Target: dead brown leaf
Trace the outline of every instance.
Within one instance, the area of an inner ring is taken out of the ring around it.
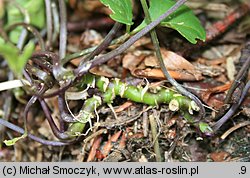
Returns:
[[[208,102],[209,99],[212,94],[214,94],[224,92],[228,90],[230,88],[231,84],[232,83],[228,83],[228,84],[223,85],[207,89],[208,90],[203,93],[202,94],[202,98],[204,102]]]
[[[128,53],[123,57],[122,61],[124,69],[125,68],[131,70],[129,71],[134,71],[137,67],[143,60],[145,56],[143,55],[138,55],[140,56],[133,54],[135,53]]]
[[[149,53],[145,53],[140,55],[135,55],[135,53],[130,53],[126,55],[125,55],[123,59],[123,67],[130,70],[130,71],[134,76],[138,77],[142,77],[158,79],[165,79],[165,77],[162,72],[158,63],[158,61],[155,55]],[[198,69],[192,64],[184,58],[181,56],[171,51],[166,50],[162,48],[161,51],[164,61],[165,65],[169,72],[171,76],[177,80],[188,81],[195,81],[203,79],[203,78],[199,69]]]
[[[98,66],[96,67],[95,67],[89,70],[90,73],[100,76],[104,76],[109,78],[114,77],[113,75],[103,68],[103,66]]]
[[[161,80],[165,79],[165,77],[161,69],[155,69],[147,68],[143,70],[142,69],[138,69],[134,70],[132,74],[138,77],[144,77],[154,79],[161,79]],[[172,78],[177,79],[175,80],[188,81],[193,81],[198,80],[190,73],[185,72],[187,71],[172,71],[170,70],[168,71]],[[199,80],[201,79],[200,77]]]
[[[180,70],[178,69],[187,70],[195,70],[195,67],[189,62],[186,59],[179,55],[171,51],[166,50],[162,48],[161,50],[162,56],[164,60],[165,66],[166,64],[167,69],[172,70]],[[154,56],[152,55],[145,58],[145,65],[151,67],[158,67],[159,69],[159,66],[157,58]]]
[[[220,151],[222,152],[214,152],[210,154],[211,159],[216,162],[221,162],[226,161],[227,158],[228,160],[229,155],[230,154],[224,151]]]
[[[225,93],[224,93],[228,88],[230,84],[228,84],[222,85],[215,80],[204,80],[206,81],[192,82],[185,82],[185,86],[188,88],[194,93],[205,103],[210,107],[215,109],[219,109],[223,106],[225,95]]]

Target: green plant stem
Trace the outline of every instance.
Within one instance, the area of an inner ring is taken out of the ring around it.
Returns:
[[[101,98],[97,96],[93,96],[93,97],[86,100],[83,107],[76,118],[79,121],[76,123],[72,123],[69,127],[67,133],[72,135],[76,135],[76,136],[82,133],[85,127],[85,125],[87,122],[91,122],[91,120],[94,116],[94,112],[98,106],[99,107],[102,103]]]
[[[198,111],[199,109],[190,99],[175,92],[171,90],[167,89],[160,89],[155,93],[150,92],[146,90],[146,92],[144,87],[128,85],[127,84],[122,82],[118,79],[114,79],[109,81],[107,78],[103,77],[95,77],[96,85],[96,86],[102,93],[102,98],[105,103],[112,103],[116,96],[120,96],[121,98],[125,98],[135,102],[147,104],[153,106],[157,106],[161,104],[162,103],[169,104],[173,100],[178,102],[178,109],[175,111],[182,110],[187,110],[190,108],[195,111]],[[88,75],[84,76],[88,78]]]
[[[153,115],[150,115],[149,118],[150,125],[152,134],[152,138],[154,147],[154,151],[156,155],[155,158],[156,156],[156,161],[159,162],[163,161],[162,160],[161,153],[159,145],[158,138],[157,125],[155,119]]]
[[[112,103],[116,96],[120,96],[121,98],[125,98],[134,102],[147,104],[153,106],[157,106],[162,103],[168,104],[171,111],[187,111],[187,114],[191,115],[195,111],[199,111],[199,109],[193,101],[188,98],[168,89],[160,89],[157,93],[152,93],[148,91],[145,91],[145,88],[137,86],[128,85],[122,82],[118,79],[114,79],[109,81],[109,79],[104,77],[97,77],[90,74],[86,74],[79,83],[79,85],[95,85],[101,92],[100,97],[95,96],[86,100],[83,107],[76,118],[79,121],[76,123],[72,123],[67,132],[69,136],[70,135],[78,135],[75,133],[81,133],[84,129],[86,123],[90,121],[90,120],[94,115],[95,109],[103,103],[108,103],[108,104]],[[189,115],[188,120],[190,123],[194,122]],[[174,110],[172,108],[171,103],[175,104]]]
[[[118,79],[114,79],[109,81],[109,79],[104,77],[97,77],[90,74],[86,74],[79,83],[79,86],[89,85],[93,86],[94,85],[98,88],[101,93],[99,95],[101,96],[94,96],[86,100],[80,112],[75,118],[77,122],[70,124],[66,132],[61,132],[54,123],[46,103],[44,100],[39,98],[40,103],[45,112],[46,117],[50,124],[53,132],[56,136],[62,140],[67,141],[75,141],[76,137],[80,135],[84,131],[86,123],[91,121],[95,114],[96,109],[103,103],[112,103],[116,96],[119,96],[135,102],[144,103],[153,106],[157,106],[162,103],[171,105],[171,103],[175,103],[175,108],[178,108],[171,111],[185,111],[188,116],[188,122],[193,123],[192,117],[191,115],[193,110],[198,112],[199,108],[195,104],[195,103],[188,98],[177,93],[171,90],[163,88],[154,93],[147,91],[143,87],[128,85],[122,82]],[[37,98],[35,95],[33,99],[29,103],[33,103]],[[62,143],[54,143],[60,145]]]
[[[62,60],[62,65],[63,65],[72,60],[76,58],[84,56],[94,51],[98,46],[93,46],[95,47],[86,48],[88,49],[83,49],[82,51],[78,52],[68,55],[64,58]]]
[[[59,92],[64,91],[72,85],[73,81],[76,81],[81,79],[83,75],[87,73],[90,69],[94,67],[102,64],[115,57],[119,55],[125,51],[138,40],[150,31],[159,24],[163,20],[168,16],[175,11],[182,5],[187,1],[185,0],[180,0],[177,2],[163,14],[158,18],[154,21],[147,25],[147,26],[124,43],[112,51],[104,55],[95,57],[94,59],[83,64],[79,66],[73,71],[74,75],[74,77],[67,80],[68,82],[57,91],[42,97],[46,98],[51,97],[57,95],[58,95]],[[60,69],[60,67],[54,67],[53,73],[56,79],[60,79],[61,77],[65,72],[61,72],[62,75],[59,76],[58,77],[58,72],[60,72],[60,70],[56,70],[56,69]],[[60,65],[61,67],[62,69],[62,65]],[[55,64],[59,64],[59,61],[58,63]]]
[[[168,81],[177,89],[177,91],[195,101],[198,106],[199,106],[200,110],[200,112],[199,117],[201,118],[205,116],[205,110],[200,100],[194,95],[181,86],[175,79],[173,79],[167,70],[163,60],[159,45],[159,43],[155,29],[152,29],[150,32],[151,37],[156,53],[157,58],[160,64],[161,69],[163,72]],[[146,0],[141,0],[141,2],[145,15],[145,19],[147,24],[150,24],[151,22],[151,18],[149,13],[147,4]]]
[[[126,33],[130,33],[131,25],[126,25]]]

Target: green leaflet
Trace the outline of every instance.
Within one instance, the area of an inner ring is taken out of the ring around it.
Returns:
[[[27,137],[27,132],[24,133],[24,134],[19,137],[16,137],[10,140],[4,140],[4,142],[6,145],[7,146],[12,146],[13,145],[18,141]]]
[[[132,21],[133,17],[132,8],[132,4],[131,0],[100,0],[105,6],[109,6],[108,7],[112,12],[112,14],[110,16],[112,19],[118,22],[128,25],[132,25],[133,23]]]
[[[204,29],[201,25],[199,20],[194,14],[187,6],[183,5],[173,13],[164,20],[161,22],[161,26],[163,26],[171,28],[176,30],[184,37],[190,42],[194,44],[197,42],[196,39],[201,39],[199,40],[205,41],[206,37],[206,33]],[[164,13],[176,3],[176,1],[172,0],[150,0],[150,4],[149,11],[152,21],[156,20],[158,17]],[[134,31],[134,32],[138,32],[146,26],[146,24],[145,19]]]
[[[20,53],[19,49],[17,48],[12,44],[8,42],[4,42],[2,38],[0,38],[0,55],[2,55],[7,62],[10,68],[16,75],[20,77],[22,73],[22,71],[27,61],[32,54],[34,50],[35,46],[33,42],[29,42],[24,48],[21,54]]]
[[[119,79],[115,79],[109,80],[108,78],[95,76],[88,73],[79,81],[78,85],[80,90],[84,89],[80,87],[86,85],[86,84],[99,89],[100,93],[96,97],[95,94],[92,98],[88,98],[85,102],[84,105],[77,116],[75,117],[78,122],[71,124],[68,129],[67,133],[72,136],[77,136],[82,133],[85,127],[86,122],[91,122],[92,117],[94,117],[96,109],[97,108],[104,103],[111,104],[116,97],[119,96],[127,99],[134,102],[147,104],[153,106],[158,106],[161,104],[167,104],[171,105],[171,101],[175,101],[178,106],[178,108],[174,110],[169,109],[174,112],[180,111],[188,123],[197,126],[197,122],[193,116],[193,111],[199,111],[198,106],[192,101],[188,98],[177,93],[171,90],[164,88],[159,89],[158,91],[153,93],[149,91],[144,91],[145,87],[129,85],[120,81]],[[211,129],[208,124],[198,122],[199,126],[202,130],[202,131],[207,133]]]
[[[211,127],[206,123],[204,122],[200,122],[199,125],[199,127],[202,133],[212,133],[213,131]]]

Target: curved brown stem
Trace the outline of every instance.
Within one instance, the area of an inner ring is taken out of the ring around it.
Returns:
[[[36,141],[44,145],[55,146],[62,146],[69,145],[75,142],[65,142],[51,141],[39,138],[39,137],[33,135],[28,133],[29,134],[27,136],[31,139]],[[0,124],[4,126],[21,134],[24,134],[25,133],[24,129],[21,128],[1,118],[0,119]]]
[[[52,130],[52,131],[57,138],[62,140],[69,141],[73,141],[72,137],[68,134],[64,132],[61,132],[56,125],[52,117],[47,104],[44,100],[44,99],[39,98],[39,101],[41,105],[47,119]]]
[[[60,88],[53,92],[49,93],[46,94],[41,97],[42,98],[49,98],[54,97],[62,93],[63,93],[72,86],[73,82],[70,82],[68,83],[61,88]]]
[[[34,75],[47,85],[48,88],[51,88],[52,87],[54,82],[53,83],[53,78],[48,74],[42,70],[39,69],[35,67],[28,64],[26,64],[26,69],[28,73]]]
[[[26,105],[24,111],[23,115],[24,119],[24,124],[26,132],[27,130],[27,122],[28,114],[29,110],[34,103],[35,103],[38,98],[37,96],[33,95]],[[38,95],[42,95],[46,90],[46,88],[43,84],[38,93]]]
[[[53,74],[55,78],[58,82],[60,82],[64,81],[64,77],[65,78],[69,79],[70,78],[66,76],[69,75],[70,72],[62,66],[60,59],[58,55],[52,52],[46,51],[39,51],[41,52],[37,52],[33,53],[32,57],[30,58],[44,58],[52,60],[53,65],[52,72],[53,70]],[[70,80],[69,82],[71,82]]]
[[[40,46],[42,51],[45,51],[46,50],[44,41],[41,35],[38,30],[31,25],[26,23],[20,22],[19,23],[15,23],[7,27],[6,31],[12,30],[13,29],[17,27],[18,26],[22,26],[32,33],[38,40],[38,42]]]
[[[50,62],[49,62],[44,59],[33,58],[32,61],[33,63],[34,61],[34,65],[35,64],[41,68],[47,71],[48,72],[52,73],[53,71],[53,67]]]
[[[219,120],[214,124],[213,129],[215,133],[225,122],[231,118],[242,103],[246,96],[247,96],[249,88],[250,88],[250,82],[249,80],[245,87],[240,98],[239,102],[233,104],[227,113]]]
[[[70,115],[68,109],[66,105],[65,97],[65,93],[62,93],[58,95],[58,105],[60,113],[60,116],[63,121],[68,122],[76,122],[76,121],[72,115]]]

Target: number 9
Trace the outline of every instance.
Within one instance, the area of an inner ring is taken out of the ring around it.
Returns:
[[[246,166],[241,166],[241,174],[245,174],[246,172]]]

